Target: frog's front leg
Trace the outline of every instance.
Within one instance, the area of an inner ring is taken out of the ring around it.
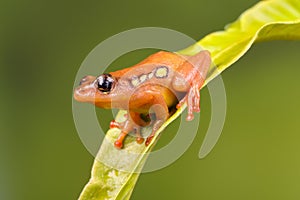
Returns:
[[[119,123],[119,122],[112,121],[110,125],[110,128],[114,128],[115,127],[121,129],[121,132],[118,138],[115,142],[114,144],[116,148],[120,148],[119,149],[123,147],[123,142],[128,133],[134,131],[136,135],[136,140],[139,144],[143,143],[144,139],[142,137],[140,133],[141,123],[144,123],[140,116],[140,114],[135,112],[129,111],[127,116],[127,120],[123,122]]]
[[[199,91],[205,80],[207,72],[211,64],[210,52],[206,51],[202,51],[197,54],[193,56],[187,57],[187,59],[180,68],[176,71],[177,73],[173,79],[172,85],[175,90],[181,92],[187,92],[186,96],[181,100],[179,102],[176,107],[180,108],[186,101],[188,109],[188,115],[186,119],[189,121],[194,118],[193,112],[200,112],[200,95]]]
[[[153,104],[151,107],[151,112],[154,112],[156,117],[156,119],[153,123],[152,131],[150,135],[147,138],[145,144],[147,146],[150,144],[155,135],[158,130],[167,119],[169,116],[169,112],[168,107],[164,98],[163,95],[159,94],[153,96]]]

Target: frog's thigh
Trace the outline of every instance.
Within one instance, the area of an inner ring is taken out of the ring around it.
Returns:
[[[200,86],[202,85],[205,79],[206,75],[211,63],[211,60],[210,55],[208,51],[202,51],[192,56],[187,56],[186,58],[187,60],[177,69],[176,70],[176,74],[173,79],[172,84],[173,88],[177,91],[182,92],[188,91],[190,86],[197,84]]]

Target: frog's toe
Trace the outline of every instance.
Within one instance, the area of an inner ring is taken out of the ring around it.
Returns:
[[[176,106],[176,110],[177,109],[181,108],[186,101],[187,97],[187,95],[183,97]]]
[[[150,135],[146,140],[145,145],[148,146],[151,142],[154,136],[155,135]]]
[[[125,122],[117,122],[114,120],[113,119],[110,123],[110,129],[114,128],[123,129],[123,128],[125,124]]]
[[[114,143],[114,146],[119,149],[121,149],[123,146],[123,142],[128,133],[129,132],[126,132],[122,131],[120,135],[119,135],[117,139]]]
[[[140,132],[140,127],[135,127],[136,138],[136,142],[139,144],[142,144],[144,142],[144,138],[142,136]]]
[[[195,118],[194,117],[193,113],[189,113],[187,117],[186,116],[186,121],[191,121]]]
[[[119,149],[121,149],[123,146],[123,142],[117,140],[117,141],[114,142],[114,146]]]
[[[140,137],[138,137],[137,136],[136,141],[138,144],[142,144],[144,142],[144,138]]]

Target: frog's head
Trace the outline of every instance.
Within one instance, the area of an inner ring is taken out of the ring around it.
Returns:
[[[87,102],[92,103],[99,107],[106,108],[111,108],[112,106],[112,102],[118,99],[120,92],[118,92],[116,88],[117,86],[117,80],[110,74],[103,74],[97,77],[91,76],[86,76],[82,78],[79,84],[79,86],[75,89],[74,93],[74,97],[77,101],[82,102]]]

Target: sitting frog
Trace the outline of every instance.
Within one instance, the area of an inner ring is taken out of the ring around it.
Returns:
[[[206,51],[202,51],[192,56],[185,56],[169,52],[161,51],[150,56],[141,62],[131,67],[98,76],[99,77],[89,76],[82,78],[79,85],[75,90],[74,97],[77,101],[93,103],[97,107],[108,109],[113,108],[123,109],[128,111],[127,120],[122,123],[111,122],[111,127],[117,127],[121,129],[121,132],[114,144],[116,148],[122,148],[124,139],[129,132],[134,131],[137,135],[136,139],[138,143],[144,143],[140,133],[141,126],[147,125],[142,116],[151,112],[155,114],[155,120],[152,120],[152,132],[146,140],[145,144],[149,145],[156,132],[167,119],[170,115],[169,108],[176,106],[178,110],[186,101],[188,110],[187,121],[193,120],[193,112],[200,112],[200,95],[199,91],[205,80],[207,72],[211,64],[210,52]]]

